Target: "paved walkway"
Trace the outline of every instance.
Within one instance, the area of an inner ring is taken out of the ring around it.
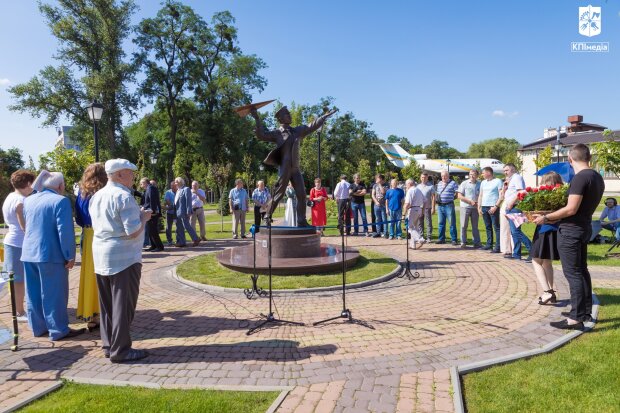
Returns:
[[[136,347],[149,349],[151,356],[142,362],[128,365],[112,364],[102,356],[98,334],[85,334],[77,340],[52,343],[23,331],[20,352],[11,353],[8,342],[0,347],[0,409],[22,400],[36,391],[50,386],[61,377],[74,377],[170,384],[201,385],[294,386],[277,412],[448,412],[453,410],[449,367],[536,348],[565,334],[548,326],[549,320],[558,319],[566,304],[567,286],[561,273],[557,275],[560,303],[556,306],[538,306],[538,291],[530,264],[505,260],[495,254],[443,245],[431,245],[410,253],[421,278],[411,281],[397,278],[384,283],[347,292],[347,304],[357,322],[352,324],[339,321],[313,328],[311,322],[338,315],[342,306],[340,292],[276,295],[277,315],[284,319],[305,322],[303,327],[284,325],[264,330],[248,337],[245,331],[257,322],[260,313],[267,311],[267,299],[247,300],[241,292],[206,292],[181,284],[172,277],[172,270],[182,259],[240,243],[218,239],[193,249],[167,249],[164,253],[145,254],[140,299],[132,332]],[[405,255],[404,242],[352,237],[349,244],[376,249],[402,259]],[[620,279],[615,268],[592,267],[595,278],[617,285]],[[71,272],[70,308],[73,320],[79,272],[78,267]],[[7,298],[3,292],[0,323],[9,326]],[[339,238],[327,238],[331,242],[339,242]]]

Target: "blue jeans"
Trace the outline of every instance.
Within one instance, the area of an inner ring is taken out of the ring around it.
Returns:
[[[63,263],[40,263],[24,262],[27,309],[28,320],[34,336],[41,336],[47,333],[50,339],[54,341],[64,337],[70,332],[67,308],[69,295],[69,288],[68,271]]]
[[[437,212],[438,210],[438,242],[445,242],[445,237],[446,219],[448,219],[450,223],[450,229],[449,227],[450,237],[452,242],[456,242],[457,240],[456,220],[455,213],[455,207],[453,202],[447,205],[438,205]]]
[[[531,242],[527,236],[522,232],[521,227],[517,228],[513,221],[509,219],[509,224],[514,246],[513,247],[513,258],[521,258],[521,244],[523,243],[530,252],[531,249]],[[506,213],[521,213],[521,210],[514,208]]]
[[[351,202],[351,206],[354,218],[354,232],[356,235],[359,231],[358,212],[361,215],[363,227],[363,232],[366,233],[368,232],[367,217],[364,203]]]
[[[375,215],[376,229],[377,234],[387,233],[387,224],[382,224],[387,221],[387,216],[386,211],[384,206],[379,205],[375,205],[374,208]]]
[[[499,208],[496,208],[496,212],[492,214],[488,211],[492,208],[488,206],[481,207],[483,220],[485,225],[486,230],[486,234],[487,240],[486,245],[489,249],[493,247],[494,234],[495,232],[495,250],[498,251],[500,250],[499,240],[500,238],[500,223]]]
[[[402,208],[397,210],[390,210],[388,220],[399,220],[389,224],[389,235],[392,237],[401,237],[402,235],[401,221],[400,220],[402,213]]]

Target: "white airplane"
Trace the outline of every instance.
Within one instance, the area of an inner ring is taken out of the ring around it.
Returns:
[[[452,174],[468,174],[470,170],[476,168],[479,170],[487,166],[492,168],[494,174],[503,175],[504,164],[500,161],[496,159],[486,158],[458,159],[428,159],[426,154],[410,154],[406,151],[397,143],[389,143],[385,144],[378,144],[391,163],[397,167],[402,168],[408,165],[413,161],[417,162],[422,169],[427,172],[439,174],[443,170],[448,170]]]

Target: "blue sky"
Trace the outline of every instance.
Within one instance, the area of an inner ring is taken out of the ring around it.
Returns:
[[[580,113],[586,121],[620,129],[620,81],[620,1],[613,0],[597,2],[562,0],[503,2],[481,1],[312,1],[186,0],[188,4],[208,20],[215,11],[230,10],[237,20],[239,43],[244,52],[259,55],[269,66],[262,74],[268,79],[267,89],[254,100],[279,99],[284,102],[315,103],[323,96],[333,96],[342,112],[351,111],[359,118],[370,122],[382,139],[391,134],[407,137],[413,143],[427,143],[434,139],[446,140],[459,150],[466,150],[471,143],[499,136],[513,137],[525,144],[542,135],[543,128],[565,125],[567,116]],[[57,46],[33,1],[0,0],[0,39],[2,46],[0,56],[0,147],[17,146],[34,158],[53,147],[55,136],[54,129],[41,129],[38,120],[7,110],[11,100],[5,88],[28,80],[47,64],[54,64],[53,54]],[[578,34],[578,6],[602,6],[602,33],[589,39]],[[610,42],[610,53],[571,53],[569,44],[575,41]],[[154,16],[160,4],[155,1],[137,0],[140,10],[134,20]]]

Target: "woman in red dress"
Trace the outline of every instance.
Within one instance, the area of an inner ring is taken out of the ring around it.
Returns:
[[[312,225],[322,227],[326,225],[327,220],[326,213],[326,209],[327,191],[321,185],[321,179],[316,177],[315,181],[315,187],[310,190],[309,199],[314,202],[311,210],[312,214]]]

